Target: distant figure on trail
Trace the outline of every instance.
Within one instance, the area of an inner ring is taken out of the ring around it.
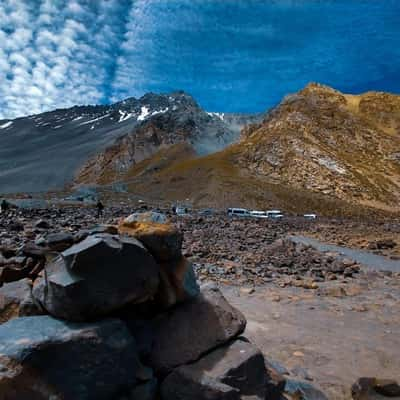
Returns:
[[[96,205],[97,211],[97,218],[98,218],[103,215],[104,206],[100,200],[99,199]]]
[[[0,205],[0,210],[2,213],[8,211],[9,209],[9,203],[4,199],[3,199]]]

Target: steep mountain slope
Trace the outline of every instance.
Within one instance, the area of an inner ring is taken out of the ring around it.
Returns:
[[[88,160],[81,169],[76,178],[76,183],[94,183],[105,184],[123,178],[125,173],[133,166],[139,162],[155,154],[159,150],[178,143],[185,143],[192,146],[192,151],[201,156],[222,149],[239,137],[240,131],[246,122],[251,122],[261,119],[257,115],[249,116],[230,114],[209,113],[204,111],[190,98],[184,97],[182,102],[170,109],[164,109],[164,111],[153,116],[144,121],[128,134],[119,138],[111,145]]]
[[[297,94],[288,97],[274,110],[267,117],[262,124],[248,128],[244,133],[240,144],[241,148],[237,158],[239,163],[256,175],[267,177],[272,182],[333,196],[348,201],[384,208],[398,207],[400,196],[400,97],[382,93],[369,93],[358,96],[344,95],[326,86],[311,84]]]
[[[140,168],[140,163],[134,168],[128,169],[122,178],[133,192],[165,200],[176,200],[190,198],[194,205],[265,207],[274,206],[293,211],[317,211],[324,214],[357,213],[361,212],[360,206],[398,212],[400,196],[400,96],[381,93],[368,93],[360,96],[346,95],[328,87],[311,83],[305,89],[284,99],[280,105],[270,112],[262,123],[250,125],[243,130],[240,141],[217,153],[202,157],[169,158],[168,153],[154,155],[154,159],[164,159],[163,167],[155,169]],[[152,165],[152,159],[147,159],[147,165]]]
[[[107,106],[79,106],[68,109],[63,109],[13,120],[0,120],[0,193],[44,191],[61,188],[73,178],[79,168],[89,159],[114,144],[117,139],[132,135],[125,141],[131,143],[137,129],[139,133],[138,151],[132,156],[126,152],[121,158],[117,170],[122,164],[149,156],[163,143],[174,143],[180,135],[190,135],[190,140],[199,155],[223,148],[239,136],[241,126],[246,117],[239,115],[224,115],[213,113],[207,113],[199,107],[193,98],[182,91],[164,95],[147,94],[139,99],[132,98]],[[181,133],[165,132],[169,137],[161,136],[154,141],[150,136],[148,145],[144,144],[147,139],[142,125],[157,127],[164,119],[174,121],[174,127],[180,127]],[[124,138],[119,144],[125,145]]]

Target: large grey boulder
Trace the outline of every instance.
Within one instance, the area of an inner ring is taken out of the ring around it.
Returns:
[[[192,364],[182,366],[173,371],[164,381],[161,388],[162,400],[182,400],[189,399],[193,400],[214,399],[238,399],[250,398],[254,400],[265,400],[267,393],[268,378],[263,356],[259,349],[246,341],[237,340],[227,345],[219,348]]]
[[[210,285],[202,288],[201,294],[191,301],[182,304],[159,316],[154,322],[154,330],[153,345],[150,357],[152,367],[159,375],[165,375],[176,367],[196,360],[200,357],[214,348],[223,344],[244,332],[246,324],[245,317],[237,310],[230,305],[216,286]]]
[[[106,314],[128,304],[143,302],[153,297],[157,290],[159,282],[159,268],[154,259],[141,243],[133,238],[100,234],[87,237],[86,239],[63,252],[59,258],[46,268],[47,274],[39,283],[34,285],[33,294],[35,298],[47,312],[56,317],[74,321],[90,320]]]
[[[125,326],[121,321],[108,319],[95,323],[70,323],[54,319],[49,316],[37,316],[14,319],[0,326],[0,400],[64,400],[68,399],[81,400],[98,400],[115,398],[119,393],[135,386],[136,382],[136,374],[140,367],[134,340]]]

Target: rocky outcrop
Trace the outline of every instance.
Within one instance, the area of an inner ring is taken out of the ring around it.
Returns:
[[[386,208],[390,205],[396,206],[400,197],[400,187],[398,183],[398,162],[391,156],[400,144],[398,134],[400,127],[400,97],[382,93],[368,93],[357,96],[347,95],[326,86],[315,84],[310,84],[298,93],[288,96],[273,110],[267,116],[261,124],[253,126],[245,131],[239,144],[240,148],[237,159],[242,166],[259,176],[264,176],[273,183],[285,184],[293,188],[304,189],[352,202]]]

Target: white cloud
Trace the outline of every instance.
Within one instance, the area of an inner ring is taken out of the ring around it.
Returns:
[[[40,0],[34,1],[0,0],[0,118],[11,118],[46,111],[57,107],[67,107],[77,104],[98,103],[104,96],[103,87],[109,84],[109,73],[116,58],[113,52],[117,51],[125,29],[125,19],[122,20],[124,7],[119,0],[101,0],[94,2],[83,0]]]

